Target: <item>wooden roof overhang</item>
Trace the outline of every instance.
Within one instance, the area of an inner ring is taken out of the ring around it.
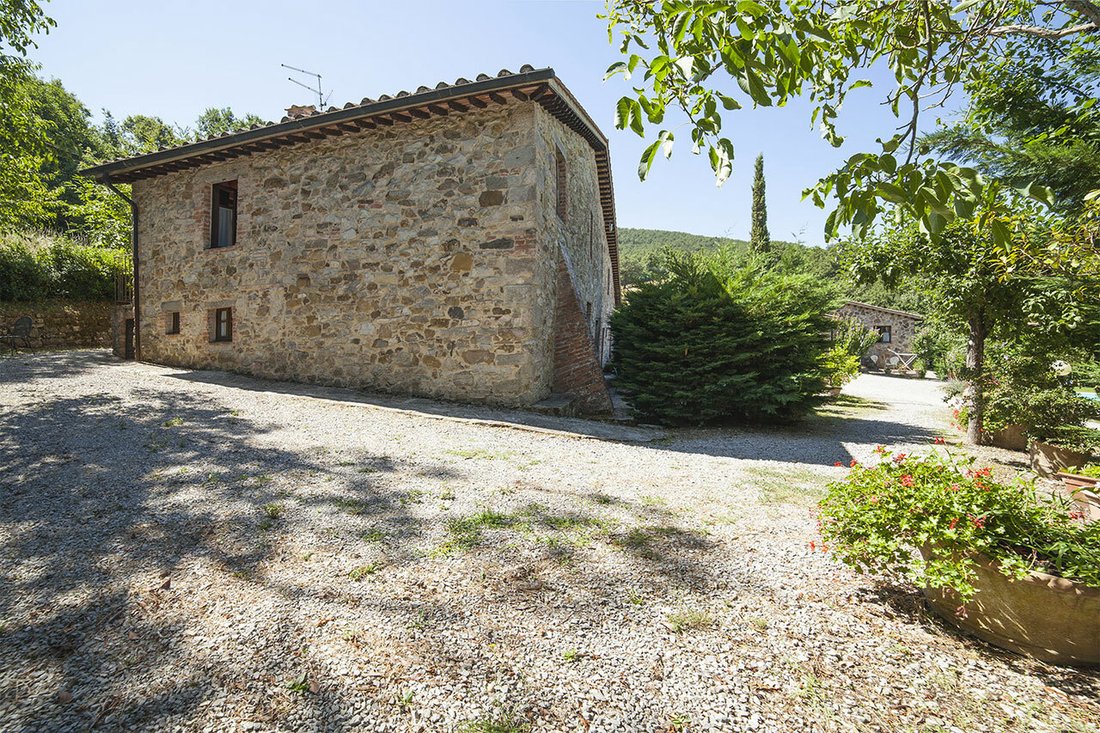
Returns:
[[[188,144],[86,168],[80,173],[104,183],[128,183],[279,148],[362,131],[394,126],[433,117],[467,113],[513,102],[535,102],[587,141],[594,152],[603,214],[612,267],[616,305],[621,299],[616,215],[608,143],[601,131],[555,74],[552,67],[464,82],[448,85],[442,83],[433,89],[345,106]]]

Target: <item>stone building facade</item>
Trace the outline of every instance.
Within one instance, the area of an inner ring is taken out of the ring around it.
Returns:
[[[274,124],[88,170],[103,182],[130,181],[135,212],[137,358],[155,363],[240,372],[265,377],[494,404],[531,405],[556,393],[569,397],[577,411],[600,412],[610,407],[601,367],[611,355],[607,321],[619,298],[616,228],[606,140],[550,69],[478,78],[321,112],[307,111]],[[236,233],[224,240],[229,223]]]
[[[880,333],[880,341],[874,344],[864,357],[863,361],[865,366],[880,369],[896,365],[901,358],[898,354],[908,355],[914,352],[914,338],[917,327],[924,320],[922,315],[867,304],[854,301],[848,301],[834,313],[841,318],[854,318],[867,327]]]

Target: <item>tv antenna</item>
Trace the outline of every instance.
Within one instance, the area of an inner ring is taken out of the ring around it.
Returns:
[[[285,64],[279,64],[284,68],[316,78],[317,87],[315,88],[292,77],[288,77],[288,80],[316,94],[318,99],[318,111],[323,111],[332,90],[330,90],[328,96],[324,95],[322,84],[322,76],[320,74],[302,69]]]

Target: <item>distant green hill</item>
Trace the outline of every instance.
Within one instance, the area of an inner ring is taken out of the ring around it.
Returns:
[[[712,251],[724,246],[728,248],[737,256],[748,254],[750,245],[744,240],[659,230],[626,228],[620,228],[619,233],[619,247],[621,280],[624,286],[635,285],[660,274],[654,268],[653,256],[666,247],[689,252],[701,252]],[[773,240],[772,244],[784,268],[793,271],[802,271],[823,277],[832,277],[835,273],[833,255],[829,250],[780,240]]]

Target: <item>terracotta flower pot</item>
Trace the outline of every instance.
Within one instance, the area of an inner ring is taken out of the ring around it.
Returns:
[[[925,589],[924,593],[932,609],[946,621],[996,646],[1052,663],[1088,667],[1100,667],[1100,588],[1092,588],[1058,577],[1035,571],[1023,580],[1013,580],[1002,574],[994,563],[983,557],[978,560],[975,598],[966,606],[967,616],[959,618],[955,613],[961,602],[952,590]]]
[[[1023,451],[1028,450],[1028,441],[1025,426],[1017,424],[1013,424],[987,434],[987,438],[990,444],[996,447],[1010,450]]]
[[[1100,483],[1100,479],[1066,472],[1060,472],[1055,475],[1062,480],[1064,487],[1064,493],[1073,503],[1079,509],[1085,514],[1085,521],[1089,522],[1100,521],[1100,496],[1097,492],[1097,484]]]
[[[1057,473],[1066,469],[1077,468],[1086,464],[1089,459],[1088,455],[1062,447],[1034,440],[1029,447],[1031,469],[1042,477],[1051,478]]]

